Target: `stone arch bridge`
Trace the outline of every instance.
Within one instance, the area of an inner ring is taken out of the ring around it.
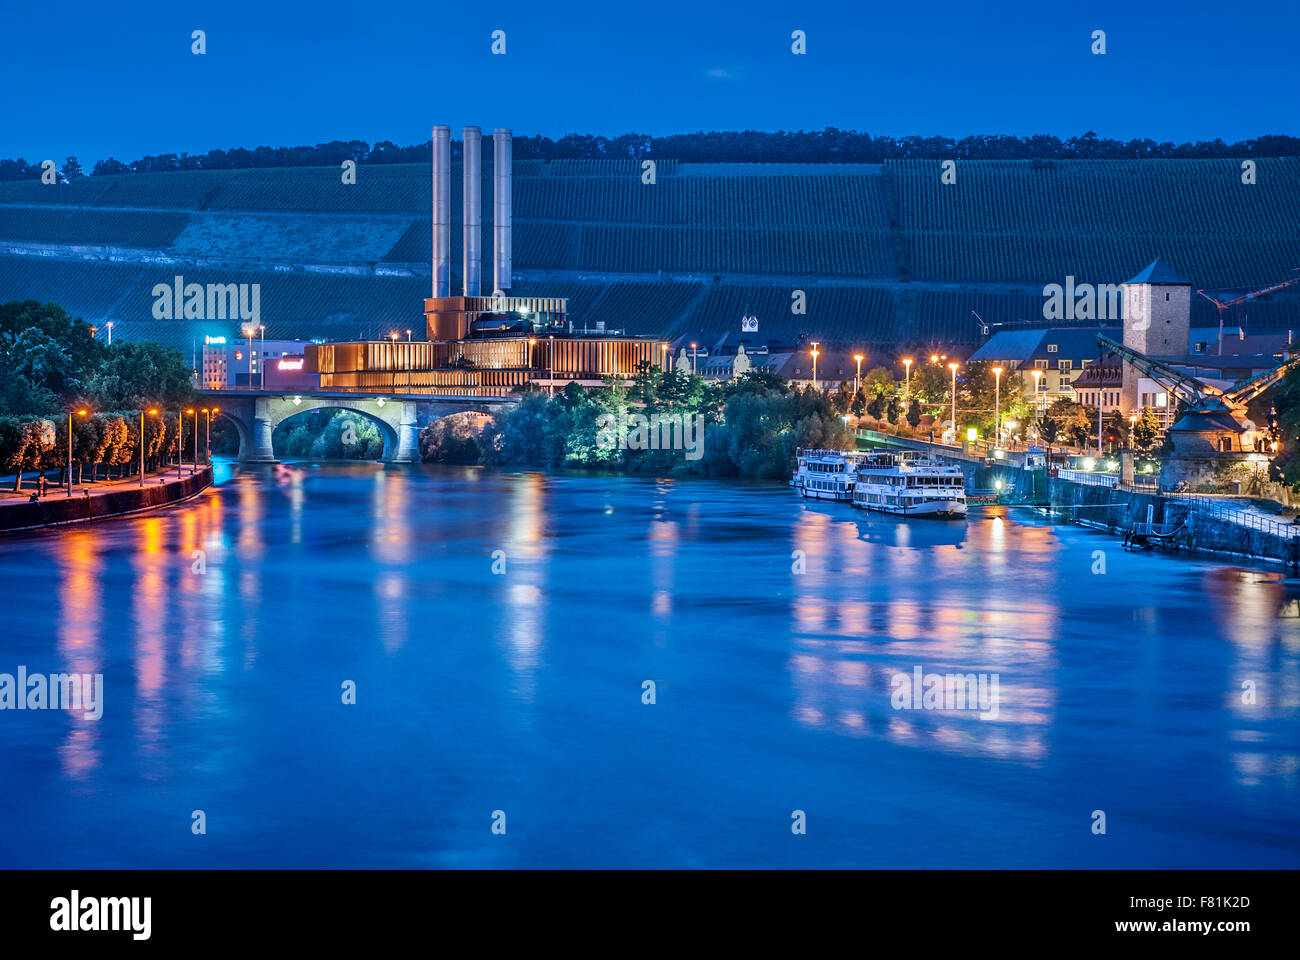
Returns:
[[[220,414],[234,424],[239,436],[238,460],[242,462],[276,462],[271,439],[275,428],[292,417],[316,409],[346,410],[360,415],[376,425],[384,441],[383,462],[418,462],[420,457],[418,442],[419,431],[430,422],[458,413],[478,412],[490,415],[518,402],[518,397],[428,396],[384,396],[350,393],[282,394],[224,390],[199,391],[204,401],[219,408]]]

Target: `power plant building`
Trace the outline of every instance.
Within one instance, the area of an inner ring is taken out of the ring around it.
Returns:
[[[424,300],[425,338],[312,344],[307,351],[307,370],[319,376],[321,390],[391,391],[395,393],[500,396],[533,386],[563,386],[570,382],[602,387],[607,379],[630,379],[643,365],[663,364],[662,340],[624,335],[597,323],[594,329],[575,328],[565,298],[509,296],[512,265],[512,135],[506,128],[493,131],[493,287],[489,296],[481,288],[481,129],[469,125],[463,131],[463,251],[462,292],[457,296],[451,293],[451,171],[450,128],[435,125],[432,138],[432,295]]]

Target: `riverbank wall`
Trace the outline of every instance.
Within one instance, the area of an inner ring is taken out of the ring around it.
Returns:
[[[1122,536],[1139,524],[1150,522],[1173,534],[1165,541],[1157,544],[1157,548],[1214,557],[1229,557],[1280,564],[1292,569],[1300,569],[1300,540],[1285,522],[1262,522],[1257,526],[1245,525],[1200,508],[1190,499],[1083,483],[1052,477],[1048,481],[1048,508],[1067,520]]]
[[[52,491],[40,502],[20,502],[0,505],[0,533],[80,523],[125,516],[176,504],[192,498],[212,484],[213,472],[211,466],[205,466],[193,474],[159,483],[155,478],[142,487],[132,486],[91,495],[74,495],[71,499]]]

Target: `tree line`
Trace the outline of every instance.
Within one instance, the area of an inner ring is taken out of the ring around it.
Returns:
[[[72,439],[71,458],[77,484],[129,477],[139,470],[141,449],[141,410],[78,414],[74,412],[71,419]],[[66,483],[69,451],[67,413],[50,416],[11,415],[0,416],[0,471],[14,474],[13,491],[22,492],[26,472],[35,471],[42,475],[58,469],[58,484]],[[164,466],[177,450],[177,437],[181,427],[176,410],[144,416],[144,464],[147,471]],[[193,443],[192,417],[184,417],[185,444]]]
[[[107,475],[129,471],[128,464],[138,464],[140,445],[139,410],[171,410],[170,419],[145,416],[145,466],[156,465],[176,444],[175,410],[192,408],[196,397],[191,370],[179,350],[146,342],[122,342],[107,347],[85,320],[70,317],[59,305],[31,300],[0,303],[0,471],[16,471],[15,490],[21,490],[23,471],[59,468],[64,481],[68,446],[68,415],[72,413],[73,460],[81,476],[89,465],[91,481],[98,479],[101,466]]]
[[[0,414],[50,414],[85,405],[94,410],[130,410],[162,405],[173,407],[191,405],[195,397],[191,368],[179,350],[149,342],[118,341],[110,348],[96,336],[97,332],[81,318],[72,318],[57,304],[29,300],[0,303]]]
[[[1046,161],[1080,159],[1187,159],[1256,158],[1300,155],[1300,138],[1282,135],[1266,135],[1230,143],[1220,139],[1178,143],[1141,138],[1122,140],[1101,137],[1092,131],[1065,139],[1052,135],[974,135],[963,137],[886,136],[829,127],[813,131],[702,131],[657,137],[632,132],[613,136],[574,133],[555,139],[542,136],[517,136],[513,142],[513,157],[518,160],[669,158],[684,162],[785,163],[879,163],[893,159],[1026,159]],[[374,164],[429,162],[430,141],[402,147],[390,141],[337,140],[313,145],[219,149],[193,154],[187,152],[148,155],[127,163],[111,157],[97,161],[91,171],[96,175],[196,170],[223,170],[271,167],[338,166],[345,160]],[[40,162],[0,158],[0,181],[38,179],[42,174]],[[65,183],[83,175],[78,158],[68,157],[59,172]],[[492,159],[492,139],[483,139],[483,161]],[[461,141],[452,141],[453,159],[461,156]]]
[[[733,380],[712,383],[688,372],[659,370],[646,364],[631,383],[590,391],[573,382],[553,397],[536,390],[526,394],[517,406],[490,419],[474,415],[459,415],[430,423],[419,435],[423,462],[475,463],[492,466],[585,467],[658,475],[775,479],[788,476],[798,447],[849,448],[854,444],[852,430],[836,410],[832,396],[822,391],[792,388],[783,378],[766,372],[749,372]],[[702,424],[698,450],[689,457],[683,446],[653,449],[617,439],[631,414],[653,420]]]

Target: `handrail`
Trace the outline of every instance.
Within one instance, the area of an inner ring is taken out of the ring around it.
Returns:
[[[1300,524],[1278,521],[1230,506],[1226,503],[1209,498],[1202,494],[1182,493],[1171,493],[1169,498],[1185,501],[1188,505],[1189,512],[1195,511],[1203,513],[1211,518],[1222,519],[1227,522],[1253,529],[1286,539],[1300,536]]]

